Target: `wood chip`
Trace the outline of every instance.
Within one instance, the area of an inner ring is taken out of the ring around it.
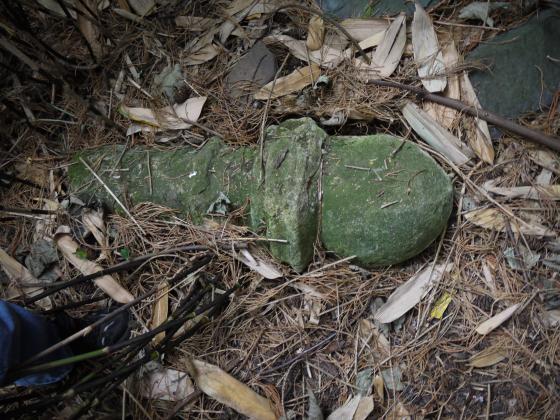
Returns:
[[[416,3],[416,7],[411,27],[413,51],[418,68],[418,74],[425,88],[430,92],[440,92],[444,90],[447,83],[447,79],[445,75],[445,66],[442,53],[440,49],[436,33],[433,27],[431,19],[419,3]]]
[[[483,322],[475,329],[478,334],[485,335],[489,333],[501,325],[511,317],[519,307],[522,304],[518,303],[511,306],[505,310]]]

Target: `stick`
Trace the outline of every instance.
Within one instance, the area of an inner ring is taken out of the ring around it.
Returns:
[[[535,143],[546,146],[560,153],[560,138],[546,135],[543,133],[520,125],[514,122],[484,109],[470,106],[461,101],[430,93],[421,88],[407,85],[396,82],[381,80],[370,80],[368,83],[374,84],[379,86],[395,88],[408,91],[414,93],[423,99],[463,112],[474,117],[480,118],[496,126],[504,129],[527,139]]]

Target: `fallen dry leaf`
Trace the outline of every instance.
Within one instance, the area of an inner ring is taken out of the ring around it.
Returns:
[[[317,50],[323,45],[325,30],[323,19],[319,16],[313,15],[310,19],[308,27],[308,34],[306,42],[307,47],[312,51]]]
[[[418,74],[423,85],[430,92],[440,92],[444,90],[447,83],[447,79],[445,75],[445,66],[443,56],[439,46],[438,39],[431,20],[429,16],[418,2],[416,7],[411,27],[413,51],[417,67]]]
[[[358,332],[357,336],[358,340],[358,350],[360,351],[365,347],[369,348],[375,362],[379,362],[391,356],[391,347],[387,338],[379,330],[374,323],[367,319],[360,319],[358,326]]]
[[[424,111],[419,108],[412,102],[407,102],[402,111],[403,115],[414,131],[427,143],[437,151],[445,156],[457,165],[462,165],[470,160],[470,151],[458,138],[454,136],[433,119]]]
[[[389,297],[386,302],[375,314],[375,319],[382,323],[389,323],[395,320],[413,308],[426,295],[433,285],[441,279],[444,274],[452,269],[453,264],[439,264],[434,267],[431,264],[410,278],[409,280],[397,288]]]
[[[206,30],[210,28],[218,23],[218,19],[194,16],[177,16],[175,19],[176,26],[185,28],[188,31],[197,32],[201,32]]]
[[[465,218],[472,223],[476,225],[484,228],[502,232],[506,231],[506,217],[499,211],[492,208],[488,208],[484,209],[478,209],[465,213]],[[511,230],[515,233],[521,233],[525,235],[533,236],[552,237],[556,236],[555,232],[535,222],[528,222],[522,223],[515,221],[510,221]]]
[[[28,269],[0,248],[0,264],[9,279],[15,283],[16,288],[10,287],[6,289],[4,298],[9,299],[13,299],[21,296],[22,292],[25,296],[30,297],[36,296],[44,290],[42,288],[33,286],[22,286],[21,283],[39,283],[38,279],[34,277]],[[44,309],[48,310],[52,308],[52,303],[50,297],[45,297],[36,302],[36,303]]]
[[[341,21],[340,24],[356,41],[361,42],[377,34],[384,33],[389,26],[388,20],[383,18],[369,18],[365,19],[361,18],[349,18]]]
[[[371,57],[371,65],[366,64],[361,58],[356,58],[353,62],[356,67],[364,73],[363,76],[366,80],[390,76],[394,71],[400,62],[406,42],[406,22],[405,15],[401,14],[394,20],[384,34],[383,38],[379,45]]]
[[[468,122],[474,120],[474,124],[472,126],[471,133],[467,137],[472,148],[476,155],[483,161],[489,164],[493,164],[495,154],[487,122],[478,118],[465,116]],[[461,80],[461,95],[464,102],[478,109],[482,108],[481,106],[467,73],[464,71]]]
[[[169,287],[166,281],[162,281],[157,287],[158,290],[156,294],[157,298],[153,306],[151,322],[150,323],[150,329],[155,329],[166,321],[168,317],[168,307],[169,297],[168,293]],[[153,338],[154,345],[160,343],[165,337],[165,332],[163,331]]]
[[[327,418],[327,420],[346,420],[353,419],[362,398],[361,396],[354,396],[350,400],[330,414]]]
[[[321,73],[320,68],[315,64],[310,64],[312,65],[297,69],[288,75],[277,79],[275,83],[271,82],[261,88],[255,95],[255,99],[260,100],[266,100],[270,97],[272,99],[287,95],[288,94],[299,91],[317,80]]]
[[[543,167],[560,176],[560,159],[552,152],[548,150],[528,150],[527,152],[531,160]]]
[[[365,420],[374,409],[374,405],[373,396],[368,396],[366,397],[361,397],[360,401],[354,415],[352,420]]]
[[[511,317],[519,307],[522,304],[518,303],[511,306],[505,310],[497,314],[485,321],[480,324],[476,329],[477,334],[485,335],[492,331],[501,325]]]
[[[271,402],[267,399],[259,395],[246,385],[231,376],[217,366],[198,360],[189,360],[189,373],[202,392],[221,403],[252,419],[265,420],[277,420]]]
[[[172,369],[160,367],[159,369],[148,372],[141,379],[139,385],[141,394],[144,398],[157,399],[167,401],[181,401],[193,394],[195,392],[193,383],[187,373]]]
[[[443,96],[451,99],[460,100],[461,96],[461,89],[459,75],[453,73],[458,65],[459,57],[454,41],[451,38],[442,48],[443,59],[447,76],[447,85],[443,92]],[[455,126],[455,122],[459,115],[458,111],[452,108],[432,102],[426,101],[423,108],[430,116],[444,127],[450,130]]]
[[[79,258],[76,254],[79,246],[67,233],[60,233],[55,236],[55,242],[58,248],[66,259],[84,275],[93,274],[103,269],[95,262]],[[123,287],[110,275],[105,275],[94,279],[94,283],[116,302],[123,303],[128,303],[135,299],[133,295]]]
[[[200,116],[203,107],[206,101],[207,97],[194,97],[180,104],[176,104],[171,107],[166,107],[155,112],[150,108],[130,107],[123,105],[119,106],[119,111],[123,116],[139,123],[153,127],[159,130],[178,130],[190,128],[192,126],[191,122],[196,122]]]
[[[297,58],[309,64],[310,61],[324,68],[333,68],[339,65],[345,58],[345,51],[339,48],[332,47],[331,45],[326,44],[316,51],[310,51],[307,49],[305,41],[298,40],[286,35],[270,35],[263,39],[266,44],[280,44],[284,46]]]
[[[373,379],[373,386],[375,390],[377,395],[381,401],[382,402],[384,402],[384,384],[383,377],[380,375],[376,375]]]
[[[257,248],[252,248],[250,249],[242,249],[237,253],[234,254],[234,258],[235,258],[244,264],[252,270],[258,273],[267,279],[276,279],[282,277],[282,273],[276,269],[273,265],[257,255]]]
[[[507,352],[502,349],[500,345],[494,345],[483,350],[472,356],[469,360],[469,365],[476,368],[482,368],[486,367],[491,366],[503,360],[507,357]]]
[[[76,8],[82,12],[78,14],[77,19],[78,27],[89,44],[96,59],[101,59],[103,47],[101,35],[98,25],[94,23],[98,16],[91,16],[90,10],[95,13],[97,10],[97,0],[84,0],[76,2]]]
[[[560,200],[560,185],[537,185],[531,186],[509,187],[499,187],[495,186],[495,180],[491,180],[484,183],[483,187],[486,191],[512,199],[515,198],[520,198],[534,200],[545,200],[556,201]]]

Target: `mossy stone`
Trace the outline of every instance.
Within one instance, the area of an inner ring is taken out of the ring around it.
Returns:
[[[453,190],[449,177],[433,159],[412,143],[386,135],[373,135],[356,137],[330,137],[327,142],[327,152],[324,160],[321,238],[325,248],[342,256],[356,255],[356,261],[365,266],[397,264],[423,251],[444,229],[452,209]]]

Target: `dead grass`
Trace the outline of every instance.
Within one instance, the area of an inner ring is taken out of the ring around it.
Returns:
[[[543,257],[554,253],[544,240],[492,232],[470,224],[463,217],[466,201],[488,205],[488,199],[455,173],[456,205],[443,241],[439,259],[453,261],[455,269],[399,323],[389,326],[390,356],[380,360],[373,346],[358,347],[357,336],[360,319],[373,319],[372,305],[376,298],[384,298],[436,255],[437,243],[412,260],[396,267],[364,270],[318,248],[307,273],[297,274],[283,266],[284,278],[268,281],[246,268],[226,251],[234,244],[254,242],[257,236],[228,220],[200,227],[173,210],[150,203],[138,203],[130,210],[147,234],[143,234],[130,219],[113,213],[105,219],[112,234],[106,267],[119,261],[116,251],[127,249],[133,257],[190,244],[204,245],[216,255],[203,274],[220,282],[224,289],[239,283],[248,285],[235,293],[225,311],[179,347],[165,355],[164,364],[185,371],[187,358],[192,356],[216,364],[273,402],[287,418],[306,416],[309,390],[315,394],[323,411],[328,414],[356,393],[356,374],[369,367],[375,376],[387,368],[401,367],[403,391],[386,390],[382,398],[374,392],[373,418],[384,418],[401,402],[414,418],[558,418],[560,331],[544,324],[544,311],[558,306],[558,272],[540,262],[531,269],[513,270],[504,256],[505,248],[526,245]],[[4,143],[1,171],[10,171],[15,163],[28,162],[50,180],[38,188],[16,182],[1,190],[2,207],[21,209],[40,208],[39,199],[65,198],[64,169],[73,154],[82,149],[128,141],[121,134],[88,112],[87,103],[53,84],[38,85],[22,79],[23,88],[13,89],[9,83],[3,86],[4,97],[13,108],[23,96],[35,115],[49,115],[63,123],[36,123],[34,131],[6,108],[2,118],[10,140]],[[80,73],[69,83],[79,95],[103,102],[105,114],[123,128],[129,123],[116,110],[119,101],[109,93],[120,70],[126,68],[123,56],[126,52],[147,82],[168,63],[180,62],[195,34],[175,27],[167,20],[150,20],[142,27],[111,13],[102,13],[102,22],[116,44],[108,49],[102,67],[84,75]],[[266,124],[271,124],[293,115],[308,115],[323,119],[341,108],[350,119],[344,127],[335,129],[338,134],[362,134],[381,131],[418,140],[401,121],[399,110],[406,93],[360,83],[349,65],[328,71],[329,87],[272,102]],[[238,58],[243,40],[235,39],[220,47],[223,53],[209,63],[187,68],[183,95],[204,94],[210,98],[200,123],[222,135],[233,146],[257,144],[265,109],[232,102],[224,88],[224,78],[231,63]],[[496,146],[497,162],[493,167],[477,165],[463,175],[477,186],[500,175],[503,187],[530,184],[542,169],[527,156],[525,142],[505,136]],[[173,253],[168,258],[153,260],[120,280],[136,297],[174,275],[182,265],[207,252]],[[88,63],[88,53],[74,28],[58,19],[30,11],[34,24],[41,28],[42,39],[53,48]],[[0,227],[0,244],[11,256],[28,250],[34,241],[36,217],[3,214]],[[537,219],[554,231],[560,228],[560,210],[555,202],[495,199],[498,203]],[[236,412],[199,393],[180,411],[181,418],[236,418]],[[165,418],[175,404],[143,399],[138,395],[127,400],[127,411],[135,418]],[[483,321],[513,303],[529,302],[523,310],[489,336],[479,336],[474,330]],[[559,114],[544,112],[522,118],[523,123],[551,134],[560,133]],[[485,368],[472,368],[468,358],[491,346],[498,346],[508,356],[501,362]],[[91,284],[58,292],[53,298],[57,305],[80,301],[101,293]],[[122,101],[132,105],[154,107],[167,105],[129,86]],[[181,14],[219,16],[219,9],[214,2],[185,2]],[[451,21],[465,2],[442,1],[433,12],[434,20]],[[151,321],[153,298],[134,311],[136,335]],[[435,301],[446,291],[453,299],[441,321],[427,317]],[[392,79],[417,84],[411,57],[403,60]],[[95,416],[120,414],[122,395],[116,395],[94,410]],[[292,24],[294,33],[305,31],[306,14],[299,10],[277,19]],[[471,48],[476,30],[458,27],[461,53]],[[495,26],[508,27],[526,18],[519,13],[499,13]],[[186,145],[208,137],[196,126],[173,144]],[[177,289],[169,296],[172,310],[193,284]],[[133,136],[128,145],[148,144],[156,147],[154,136]],[[58,221],[79,228],[79,214],[65,215]],[[62,260],[60,266],[65,280],[79,273]],[[96,304],[69,311],[77,317],[91,311]],[[49,415],[64,415],[64,406],[49,408]],[[27,72],[13,60],[10,64],[22,75]],[[312,290],[320,297],[313,301],[304,290]],[[47,106],[53,90],[55,111]],[[45,57],[43,49],[36,50],[38,61]],[[276,49],[280,63],[287,52]],[[447,172],[453,173],[452,167],[440,159]],[[93,244],[81,243],[94,252]],[[288,65],[282,75],[294,70]],[[319,323],[309,322],[315,314]]]

